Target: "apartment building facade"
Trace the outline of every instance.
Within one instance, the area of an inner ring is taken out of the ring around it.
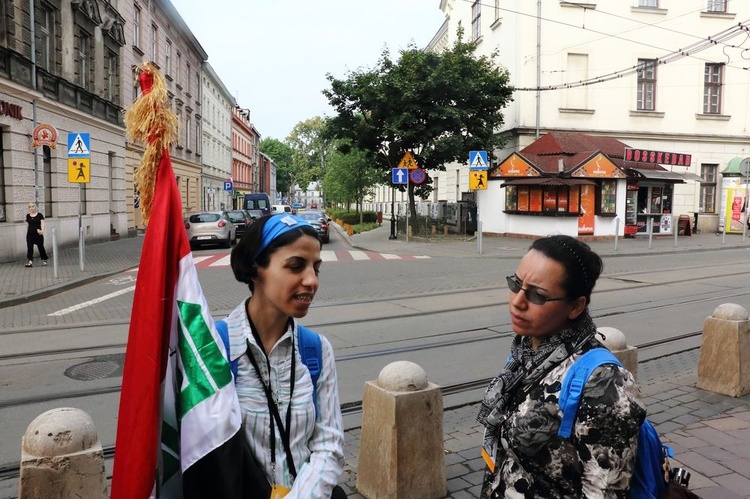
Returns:
[[[121,0],[119,5],[126,22],[123,79],[124,108],[130,107],[140,93],[137,77],[138,69],[143,62],[151,61],[161,71],[167,84],[169,104],[178,118],[178,135],[176,143],[170,150],[171,159],[181,196],[184,213],[199,210],[203,199],[201,182],[202,170],[202,67],[208,56],[181,16],[169,0],[155,0],[143,1]],[[128,227],[137,230],[144,229],[138,205],[138,190],[133,181],[133,175],[143,153],[143,144],[127,143],[125,164],[127,219]]]
[[[623,234],[628,186],[646,190],[643,198],[655,199],[669,190],[670,212],[661,215],[698,214],[700,230],[718,230],[742,189],[738,182],[738,159],[750,156],[747,138],[748,109],[746,102],[750,79],[741,44],[746,36],[750,4],[736,0],[630,0],[623,2],[545,0],[541,2],[506,0],[490,2],[443,0],[439,4],[447,19],[426,49],[439,50],[454,43],[461,28],[464,38],[478,42],[477,54],[490,55],[497,50],[496,63],[510,72],[510,82],[515,88],[512,102],[503,110],[505,123],[501,131],[509,139],[504,149],[490,152],[493,168],[550,132],[582,133],[616,139],[637,150],[683,154],[692,158],[688,165],[660,164],[668,174],[648,173],[630,182],[619,182],[610,201],[615,213],[595,218],[595,235]],[[519,214],[518,205],[508,205],[508,172],[491,171],[487,190],[469,190],[468,150],[466,163],[446,165],[446,171],[434,174],[434,200],[456,201],[475,196],[484,232],[515,233],[526,226],[531,234],[545,234],[557,227],[554,213],[538,212]],[[591,179],[598,200],[602,199],[602,186],[612,179]],[[727,178],[736,186],[728,203],[725,198]],[[565,165],[560,176],[571,176],[572,168]],[[555,211],[559,211],[563,201],[557,199]]]
[[[250,109],[235,107],[232,111],[232,173],[234,184],[233,196],[234,196],[234,209],[243,209],[243,195],[259,191],[259,156],[258,145],[260,141],[260,135],[250,120]]]
[[[79,227],[86,241],[104,240],[127,232],[124,162],[125,154],[122,114],[123,98],[119,75],[123,54],[125,21],[119,10],[110,2],[99,0],[0,0],[0,262],[21,258],[25,253],[26,214],[28,202],[36,202],[47,221],[48,234],[55,228],[59,244],[71,244],[79,238]],[[72,133],[88,133],[90,138],[89,172],[75,183],[69,178],[68,137]]]
[[[232,205],[232,191],[225,188],[227,182],[232,181],[232,110],[234,106],[234,99],[224,85],[209,63],[205,61],[203,65],[202,80],[203,111],[202,122],[202,158],[203,162],[202,171],[202,192],[201,209],[210,210],[229,209]]]

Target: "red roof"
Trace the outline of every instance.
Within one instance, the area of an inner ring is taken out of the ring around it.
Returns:
[[[659,165],[653,163],[623,162],[624,149],[631,146],[614,138],[570,132],[552,132],[543,136],[520,151],[518,154],[545,173],[554,174],[559,173],[558,164],[562,158],[565,172],[570,172],[583,164],[597,154],[602,153],[620,169],[635,168],[650,170],[666,170]]]

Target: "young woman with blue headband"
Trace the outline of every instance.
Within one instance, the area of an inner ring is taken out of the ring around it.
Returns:
[[[321,245],[315,229],[301,218],[288,214],[264,216],[251,225],[231,254],[231,266],[237,280],[247,284],[252,294],[226,318],[229,335],[231,360],[239,359],[236,384],[247,440],[253,453],[278,497],[327,499],[346,497],[342,489],[336,485],[343,468],[343,431],[333,350],[327,339],[321,335],[322,363],[320,374],[314,389],[309,370],[301,360],[297,320],[305,317],[318,289]],[[272,411],[281,418],[273,418]]]

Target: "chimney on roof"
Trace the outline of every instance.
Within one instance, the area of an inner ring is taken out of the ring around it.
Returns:
[[[564,162],[562,158],[559,158],[558,161],[558,171],[559,173],[563,173],[564,171]]]

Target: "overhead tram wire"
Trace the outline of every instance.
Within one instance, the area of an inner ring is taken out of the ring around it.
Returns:
[[[661,58],[656,59],[657,64],[664,65],[676,61],[720,44],[727,40],[732,38],[743,32],[747,34],[750,30],[748,26],[749,21],[745,21],[728,29],[693,44],[685,48],[674,51]],[[613,80],[634,74],[638,71],[638,66],[636,65],[623,70],[619,70],[614,72],[571,83],[566,83],[554,85],[550,85],[538,88],[534,87],[517,87],[513,89],[516,91],[544,91],[565,89],[581,87]],[[749,68],[737,68],[746,70]]]

